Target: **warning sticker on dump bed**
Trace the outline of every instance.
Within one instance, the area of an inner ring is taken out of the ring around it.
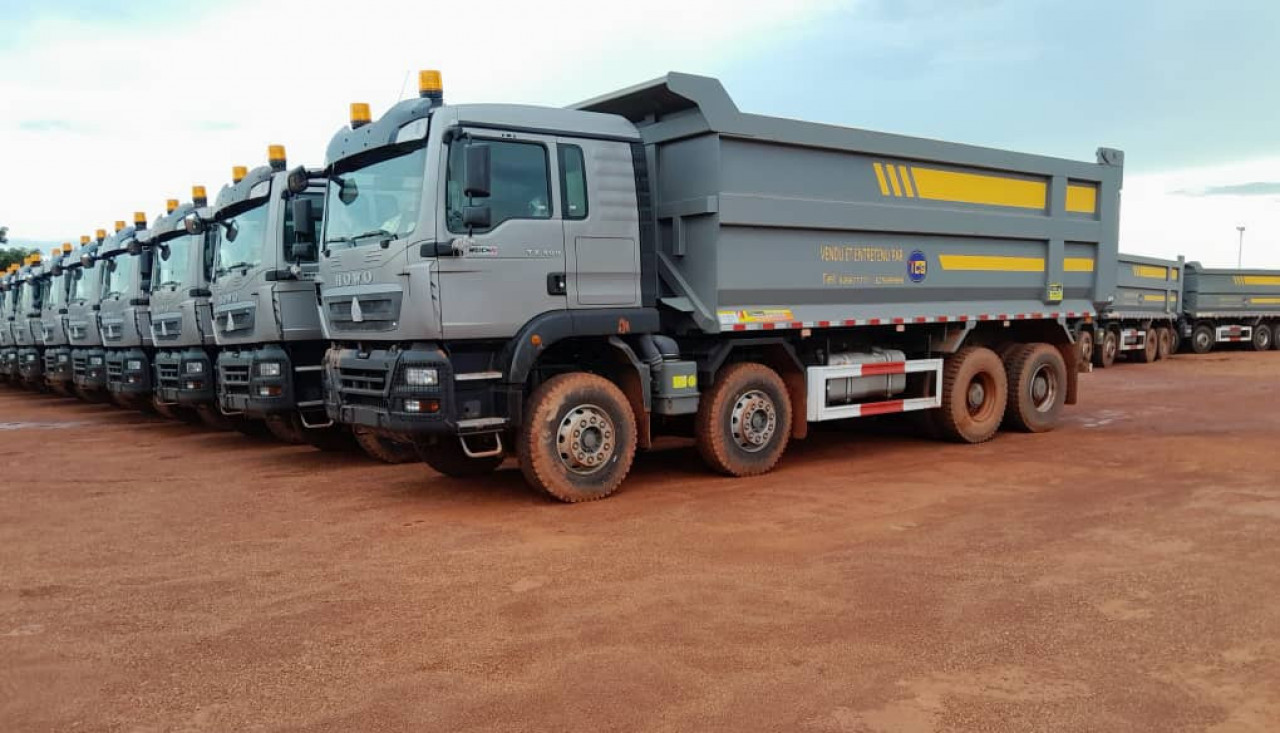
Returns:
[[[719,321],[721,325],[749,324],[754,323],[774,323],[795,321],[792,309],[753,309],[751,310],[718,310]]]

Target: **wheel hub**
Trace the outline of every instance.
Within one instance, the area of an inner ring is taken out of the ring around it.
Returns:
[[[1056,402],[1058,389],[1057,377],[1048,365],[1042,365],[1033,373],[1030,385],[1030,394],[1032,402],[1037,411],[1044,412],[1049,411]]]
[[[754,453],[764,449],[771,441],[777,431],[777,421],[776,408],[771,398],[760,390],[751,390],[740,396],[735,403],[731,415],[731,431],[736,444],[743,450]]]
[[[615,450],[613,422],[604,410],[594,405],[581,405],[569,411],[562,420],[557,431],[557,451],[563,464],[572,472],[587,476],[604,468],[612,458]]]
[[[975,410],[981,407],[985,400],[986,391],[983,385],[979,381],[975,380],[970,385],[967,391],[967,399],[968,405],[971,410]]]

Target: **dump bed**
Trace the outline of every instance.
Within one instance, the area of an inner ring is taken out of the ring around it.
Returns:
[[[1164,317],[1174,319],[1181,313],[1185,263],[1183,259],[1171,260],[1120,253],[1118,257],[1116,272],[1116,296],[1112,304],[1102,312],[1104,316],[1113,318],[1136,319],[1147,319]]]
[[[1202,318],[1280,317],[1280,271],[1248,269],[1208,269],[1194,261],[1186,264],[1186,277],[1184,298],[1186,315],[1191,319]]]
[[[764,327],[980,318],[1054,317],[1096,312],[1114,292],[1122,153],[1102,148],[1095,164],[741,113],[716,79],[672,73],[660,79],[577,105],[581,109],[622,115],[638,125],[646,147],[656,228],[660,304],[688,314],[707,332]]]

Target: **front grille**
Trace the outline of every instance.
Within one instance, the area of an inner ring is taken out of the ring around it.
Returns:
[[[77,376],[83,376],[87,368],[88,360],[86,356],[78,355],[73,355],[72,360],[73,374]]]
[[[387,294],[325,298],[326,313],[333,329],[350,332],[377,332],[394,330],[401,310],[402,293]],[[358,308],[354,304],[358,299]]]
[[[176,363],[171,364],[165,363],[157,363],[157,375],[161,386],[178,388],[180,380],[180,366]]]
[[[250,365],[222,365],[220,373],[223,389],[227,394],[249,395]]]
[[[123,361],[117,360],[107,360],[106,368],[108,379],[114,381],[118,381],[122,378],[124,365]]]
[[[344,402],[350,404],[381,406],[386,383],[386,372],[378,369],[338,368],[338,375],[340,390]]]

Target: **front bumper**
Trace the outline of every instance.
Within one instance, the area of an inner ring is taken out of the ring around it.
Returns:
[[[106,356],[107,390],[113,394],[131,396],[151,394],[153,387],[151,360],[143,350],[135,348],[107,349]]]
[[[77,388],[89,392],[93,392],[105,390],[107,385],[106,359],[105,351],[101,348],[72,349],[72,379]]]
[[[33,383],[42,380],[44,372],[44,359],[41,349],[34,347],[26,347],[18,349],[18,367],[19,375],[24,381]]]
[[[17,379],[20,373],[18,368],[19,360],[17,347],[6,347],[0,350],[0,373],[11,379]]]
[[[160,400],[166,403],[188,406],[213,403],[217,399],[212,360],[204,350],[197,348],[158,351],[155,357],[155,393]]]
[[[429,344],[414,344],[405,348],[365,351],[335,346],[329,349],[325,358],[325,407],[329,418],[337,422],[368,427],[382,432],[407,435],[454,434],[458,432],[460,419],[493,416],[497,394],[492,385],[482,385],[468,389],[465,395],[459,395],[451,363],[443,351]],[[435,368],[438,376],[437,384],[429,387],[409,386],[405,381],[405,370],[411,367]]]
[[[57,347],[47,347],[44,356],[44,365],[45,377],[47,381],[57,383],[64,383],[72,381],[73,371],[71,357],[71,349],[67,346],[59,346]]]
[[[218,354],[217,366],[220,388],[217,398],[221,407],[226,412],[242,412],[251,418],[261,418],[271,415],[293,412],[298,409],[294,379],[294,366],[288,352],[278,344],[269,344],[258,348],[225,350]],[[277,364],[273,374],[263,374],[263,364]]]

